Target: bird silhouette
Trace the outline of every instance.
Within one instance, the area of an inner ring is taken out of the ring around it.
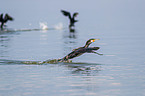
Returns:
[[[67,11],[63,10],[60,11],[64,14],[63,15],[68,17],[70,21],[69,28],[70,28],[75,25],[73,24],[76,22],[78,22],[78,20],[75,20],[75,16],[76,18],[78,14],[78,12],[75,12],[71,17],[71,13]]]
[[[4,25],[7,21],[11,20],[9,21],[11,21],[15,20],[10,16],[7,14],[6,13],[3,19],[3,14],[0,15],[1,28],[2,30]]]
[[[99,55],[103,55],[104,54],[100,54],[94,51],[100,49],[100,47],[89,47],[89,46],[91,43],[97,41],[95,40],[100,40],[98,39],[90,39],[86,42],[85,46],[77,48],[72,50],[73,51],[61,59],[57,60],[60,61],[66,61],[75,57],[77,57],[85,53],[94,53]]]

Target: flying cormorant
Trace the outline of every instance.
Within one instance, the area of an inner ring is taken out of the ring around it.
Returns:
[[[0,15],[1,28],[2,30],[4,25],[9,19],[10,21],[14,20],[12,17],[7,14],[6,13],[3,19],[3,14]]]
[[[101,47],[89,47],[90,44],[96,40],[100,40],[98,39],[90,39],[86,42],[85,46],[77,48],[73,50],[72,51],[72,52],[68,54],[68,55],[63,58],[58,60],[59,61],[66,61],[73,58],[81,55],[85,53],[94,53],[99,55],[103,55],[104,54],[100,54],[94,51],[97,50]]]
[[[77,20],[75,20],[75,18],[78,14],[78,12],[76,12],[72,15],[74,16],[71,16],[71,13],[64,10],[61,10],[61,12],[62,12],[64,16],[68,16],[68,17],[70,21],[69,27],[70,29],[73,25],[74,27],[74,23],[79,21]]]

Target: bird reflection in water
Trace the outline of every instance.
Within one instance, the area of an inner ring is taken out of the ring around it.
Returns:
[[[76,36],[76,32],[75,28],[69,28],[69,38],[75,38],[73,39],[78,38]]]
[[[78,63],[76,64],[71,64],[65,65],[69,68],[67,69],[71,69],[72,70],[72,74],[74,75],[77,74],[88,75],[86,76],[98,75],[95,73],[99,73],[97,72],[101,71],[101,66],[98,66],[101,64],[89,63]]]
[[[76,47],[78,39],[77,41],[78,37],[77,39],[77,32],[75,28],[69,28],[65,30],[64,29],[63,35],[63,39],[64,43],[63,47],[64,51],[64,54],[66,54],[66,52],[70,52],[74,47]]]
[[[77,37],[76,37],[75,23],[79,21],[75,19],[77,17],[78,14],[78,12],[76,12],[71,15],[71,13],[67,11],[64,10],[61,10],[61,12],[65,16],[68,17],[69,20],[69,32],[66,32],[64,34],[65,35],[65,39],[66,39],[66,37],[69,37],[67,39],[69,39],[69,40],[64,40],[69,42],[69,41],[72,41],[72,39],[76,39]],[[69,35],[67,35],[68,33]],[[73,40],[73,42],[75,41]],[[66,35],[67,35],[67,36]]]

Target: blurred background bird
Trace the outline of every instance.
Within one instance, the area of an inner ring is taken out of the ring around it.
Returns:
[[[6,13],[3,19],[3,14],[4,13],[0,14],[0,19],[1,25],[1,29],[3,29],[4,25],[7,21],[13,21],[14,19],[10,16],[7,14]]]
[[[76,22],[78,22],[78,20],[75,20],[75,16],[76,18],[78,14],[78,12],[73,13],[72,17],[71,14],[71,13],[67,11],[63,10],[60,11],[64,14],[63,15],[68,17],[70,21],[69,28],[70,28],[75,25],[73,24]]]

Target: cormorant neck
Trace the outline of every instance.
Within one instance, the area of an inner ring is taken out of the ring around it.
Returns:
[[[92,44],[87,42],[84,47],[85,48],[89,47],[90,44]]]

